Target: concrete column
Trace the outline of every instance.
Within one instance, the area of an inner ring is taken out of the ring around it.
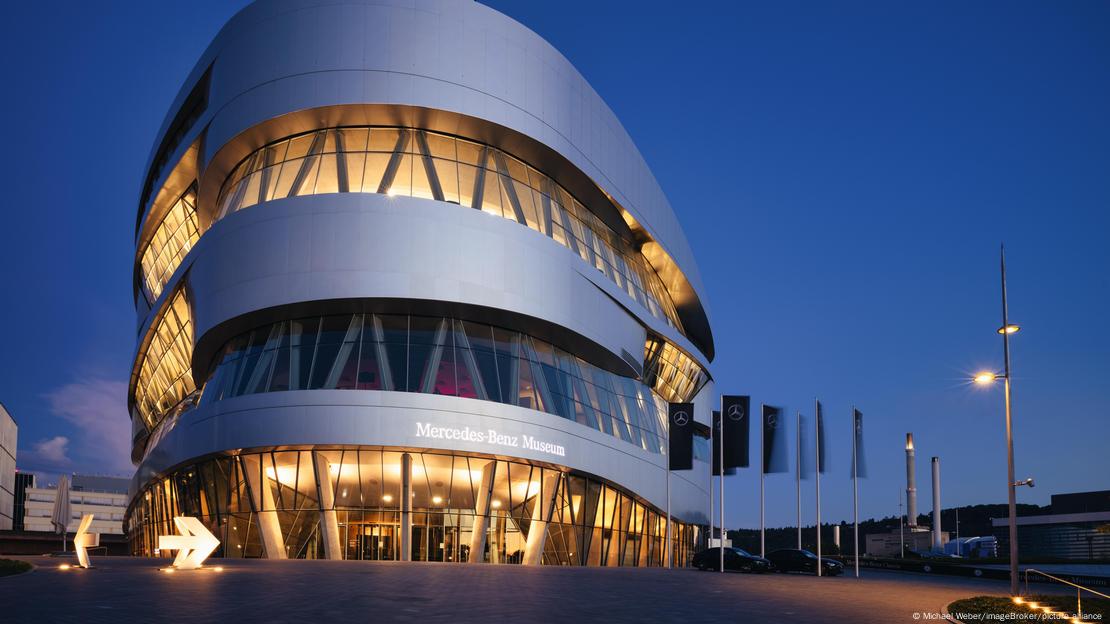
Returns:
[[[941,509],[940,486],[940,466],[938,457],[932,457],[932,464],[933,496],[933,515],[932,548],[935,551],[942,551],[943,547],[941,533]]]
[[[412,553],[412,499],[413,495],[412,486],[412,458],[410,454],[406,453],[401,455],[401,492],[400,555],[400,561],[411,561]]]
[[[542,481],[540,491],[536,494],[534,506],[522,562],[525,565],[541,565],[546,540],[547,526],[552,514],[561,474],[553,471],[547,473]]]
[[[260,456],[256,454],[240,455],[240,460],[250,492],[252,505],[257,519],[263,550],[265,558],[284,559],[288,558],[284,546],[279,519],[276,512],[271,480],[262,470]]]
[[[343,560],[343,550],[334,503],[335,484],[331,475],[331,465],[327,458],[318,452],[313,451],[312,455],[318,498],[321,510],[319,522],[319,529],[323,538],[325,557],[330,560]]]
[[[487,540],[491,500],[497,461],[491,461],[482,467],[476,503],[475,515],[468,558],[468,563],[478,563],[482,562]]]
[[[840,536],[840,526],[841,525],[837,524],[833,526],[833,541],[839,553],[839,551],[841,545]]]
[[[915,454],[912,433],[906,433],[906,464],[907,486],[906,490],[907,494],[907,515],[908,524],[911,528],[917,526],[917,503],[915,473]]]

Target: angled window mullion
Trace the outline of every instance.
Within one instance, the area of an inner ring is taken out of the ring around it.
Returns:
[[[488,162],[489,150],[488,146],[483,146],[479,160],[479,163],[476,168],[474,186],[472,194],[472,208],[481,210],[483,205],[486,172],[485,165]]]
[[[335,153],[338,190],[341,193],[349,192],[349,183],[347,165],[347,157],[344,146],[344,140],[343,133],[338,128],[330,131],[335,133],[336,149]]]
[[[453,319],[455,340],[455,354],[456,360],[461,358],[474,386],[478,398],[482,400],[488,400],[488,394],[485,388],[485,384],[490,383],[481,376],[476,360],[461,322]],[[497,384],[496,379],[492,383]]]
[[[353,314],[346,333],[322,387],[324,389],[333,389],[337,387],[339,379],[348,362],[352,350],[356,348],[360,340],[360,332],[362,324],[362,317],[358,314]]]
[[[425,131],[417,131],[416,135],[418,147],[421,153],[423,165],[435,200],[440,201],[444,201],[445,197],[434,163],[427,140]]]
[[[391,157],[387,164],[377,192],[380,194],[387,194],[393,185],[405,152],[408,143],[409,133],[407,129],[401,129]]]
[[[234,193],[231,198],[227,201],[219,216],[221,218],[238,210],[243,203],[248,184],[246,181],[250,174],[244,174],[242,178],[236,182],[236,188]],[[259,156],[257,152],[250,156],[246,162],[242,165],[245,171],[250,171]]]
[[[527,221],[522,208],[519,196],[518,196],[503,153],[499,151],[494,151],[493,154],[495,163],[499,173],[502,178],[502,187],[505,191],[513,210],[516,220],[521,224],[527,226]]]
[[[444,345],[447,334],[447,319],[441,319],[437,327],[432,351],[428,358],[420,390],[423,393],[433,393],[436,379],[438,374],[438,369],[442,360],[444,349]]]
[[[395,389],[390,361],[387,354],[387,350],[384,343],[384,331],[379,317],[376,314],[372,316],[372,323],[374,338],[374,342],[378,364],[378,368],[381,379],[381,390],[393,390]]]
[[[326,132],[317,132],[314,136],[307,155],[302,159],[296,175],[288,193],[286,197],[293,197],[301,194],[302,187],[305,183],[311,170],[324,146]]]
[[[264,161],[259,173],[260,177],[260,182],[258,191],[257,202],[261,203],[271,199],[266,195],[269,188],[269,183],[272,173],[273,158],[274,154],[273,149],[263,149],[264,156],[263,157]]]

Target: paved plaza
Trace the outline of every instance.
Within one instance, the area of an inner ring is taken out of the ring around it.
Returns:
[[[0,579],[0,600],[4,623],[43,622],[117,623],[124,622],[456,622],[736,622],[755,623],[812,622],[894,623],[915,621],[914,613],[935,613],[957,598],[983,594],[1006,594],[1005,582],[864,570],[864,578],[729,574],[676,570],[621,568],[576,568],[351,561],[210,560],[223,570],[163,572],[158,568],[169,560],[122,558],[96,558],[94,570],[58,570],[61,559],[25,558],[36,566],[32,572]]]

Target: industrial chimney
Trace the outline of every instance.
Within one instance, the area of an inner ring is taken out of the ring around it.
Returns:
[[[915,472],[915,454],[912,433],[906,433],[906,448],[907,509],[908,525],[912,529],[917,526],[917,506]]]
[[[933,504],[932,547],[934,551],[942,551],[943,547],[941,535],[941,521],[940,482],[940,466],[938,457],[932,457]]]

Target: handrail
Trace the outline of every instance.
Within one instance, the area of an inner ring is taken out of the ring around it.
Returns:
[[[1028,576],[1030,572],[1033,572],[1054,580],[1097,595],[1104,598],[1110,599],[1110,595],[1105,594],[1084,586],[1071,582],[1036,569],[1028,568],[1024,570],[1026,587],[1026,593],[1028,593]]]
[[[1110,596],[1084,586],[1071,582],[1036,569],[1028,568],[1025,571],[1025,576],[1026,594],[1029,595],[1029,573],[1032,572],[1043,576],[1064,584],[1077,588],[1076,596],[1077,596],[1076,620],[1081,620],[1083,616],[1081,598],[1081,591],[1087,591],[1101,597],[1110,599]]]

